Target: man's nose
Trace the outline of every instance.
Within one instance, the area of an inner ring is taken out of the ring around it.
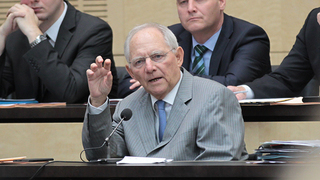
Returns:
[[[155,62],[150,59],[152,58],[148,57],[147,56],[145,63],[145,71],[148,72],[152,72],[154,68],[154,64]]]
[[[196,11],[196,6],[194,0],[189,0],[188,3],[188,12],[191,12],[189,13],[194,12]]]

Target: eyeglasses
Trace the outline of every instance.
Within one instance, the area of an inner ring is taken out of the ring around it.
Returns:
[[[167,54],[171,51],[176,49],[174,48],[165,53],[161,52],[156,52],[152,54],[147,57],[138,57],[134,59],[130,62],[129,62],[132,66],[133,67],[137,69],[139,69],[145,65],[146,63],[146,59],[149,58],[153,61],[157,63],[159,63],[163,62],[166,58]]]

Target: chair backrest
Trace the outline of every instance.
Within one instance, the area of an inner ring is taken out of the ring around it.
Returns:
[[[319,96],[319,82],[315,76],[314,76],[304,88],[299,95],[304,97],[309,96]],[[272,71],[273,71],[279,67],[279,65],[272,65]]]

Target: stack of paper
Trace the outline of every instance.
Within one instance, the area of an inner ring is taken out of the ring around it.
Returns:
[[[302,99],[304,98],[302,97],[296,97],[294,98],[273,98],[257,99],[249,99],[239,100],[239,103],[244,104],[262,104],[279,103],[303,103]]]
[[[259,161],[260,160],[274,161],[276,160],[281,161],[286,160],[284,161],[295,160],[299,160],[304,159],[302,160],[311,159],[316,159],[320,158],[320,140],[306,140],[304,141],[278,141],[266,142],[261,145],[257,150],[256,148],[256,153]]]

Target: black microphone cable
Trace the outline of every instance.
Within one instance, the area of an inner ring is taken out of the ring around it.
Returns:
[[[122,122],[124,120],[126,121],[130,119],[132,115],[132,111],[129,109],[127,108],[123,110],[120,115],[121,119],[121,121],[120,121],[112,132],[105,140],[101,146],[97,147],[86,148],[81,151],[80,153],[80,157],[81,161],[51,161],[47,162],[41,166],[29,180],[31,180],[35,178],[43,169],[46,165],[51,164],[55,162],[66,163],[94,163],[99,162],[98,160],[94,161],[85,161],[82,157],[83,152],[87,151],[88,150],[94,150],[99,149],[106,145],[106,144],[115,131]]]
[[[105,140],[103,144],[101,146],[97,147],[85,148],[85,149],[81,151],[80,155],[80,159],[84,162],[91,162],[89,161],[85,161],[82,157],[82,153],[88,150],[94,150],[99,149],[106,145],[108,146],[107,158],[111,158],[109,157],[110,155],[109,144],[109,140],[111,137],[115,132],[123,121],[128,121],[132,116],[132,111],[129,109],[127,108],[123,110],[120,115],[121,119],[120,121],[110,134]],[[97,161],[93,161],[95,162],[99,162],[98,159]]]
[[[88,150],[94,150],[99,149],[106,145],[106,142],[108,141],[104,141],[104,142],[101,146],[97,147],[87,148],[83,149],[80,154],[80,158],[82,162],[91,162],[89,161],[85,161],[82,157],[82,153]]]
[[[31,180],[37,177],[44,168],[46,166],[49,164],[56,163],[56,162],[63,163],[90,163],[90,162],[74,161],[51,161],[47,162],[40,166],[36,172],[31,176],[32,177],[28,179]]]

